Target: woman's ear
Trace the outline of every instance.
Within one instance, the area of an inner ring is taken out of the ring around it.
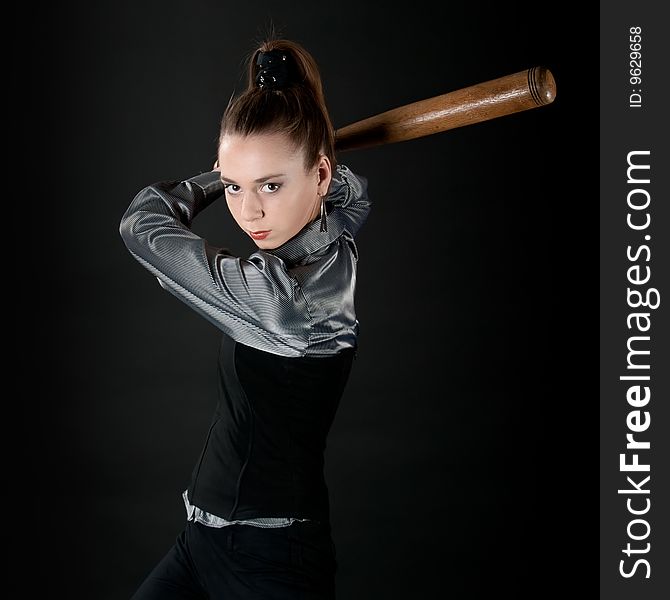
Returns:
[[[327,194],[332,176],[332,171],[330,161],[326,155],[321,154],[317,169],[318,181],[317,180],[318,189],[318,193],[322,195]]]

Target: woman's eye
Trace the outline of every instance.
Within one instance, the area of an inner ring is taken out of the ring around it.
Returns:
[[[281,184],[273,183],[266,183],[264,187],[267,186],[271,186],[274,188],[267,190],[271,193],[278,191],[281,186]]]
[[[225,184],[224,187],[225,191],[230,193],[233,194],[237,194],[239,190],[239,185],[233,184]],[[238,188],[234,190],[230,188]]]

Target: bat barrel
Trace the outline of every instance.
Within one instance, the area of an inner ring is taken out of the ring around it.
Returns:
[[[544,67],[539,66],[531,68],[527,71],[528,87],[531,95],[537,106],[541,106],[552,103],[555,98],[556,92],[556,86],[554,78],[550,70]]]
[[[548,68],[537,66],[530,69],[396,108],[336,130],[336,150],[343,151],[409,140],[547,105],[554,101],[556,94],[555,79]]]

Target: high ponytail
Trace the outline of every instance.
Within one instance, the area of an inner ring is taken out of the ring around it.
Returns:
[[[297,42],[285,39],[270,39],[265,41],[248,56],[247,88],[243,93],[229,103],[222,118],[219,141],[227,134],[242,135],[284,133],[297,149],[303,148],[306,171],[315,166],[322,152],[329,158],[333,171],[337,165],[335,153],[335,134],[327,108],[318,66],[309,52]],[[290,79],[280,87],[260,86],[257,82],[261,66],[257,65],[259,54],[277,50],[286,55],[290,70]]]

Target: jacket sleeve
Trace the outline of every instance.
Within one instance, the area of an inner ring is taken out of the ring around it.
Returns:
[[[168,181],[155,183],[141,190],[135,197],[121,219],[119,231],[125,245],[134,258],[157,278],[162,286],[233,338],[256,347],[272,347],[284,355],[299,355],[307,343],[298,330],[293,336],[290,326],[292,320],[286,317],[295,309],[294,288],[298,283],[288,275],[283,261],[269,253],[258,251],[245,259],[232,255],[228,249],[214,246],[191,231],[191,223],[196,215],[225,192],[218,171],[210,171],[182,181]]]
[[[368,196],[368,182],[366,177],[354,173],[346,165],[339,163],[333,173],[327,201],[333,205],[333,209],[328,215],[328,220],[334,219],[341,225],[342,229],[347,229],[353,237],[357,234],[360,228],[366,220],[370,212],[372,204]]]

